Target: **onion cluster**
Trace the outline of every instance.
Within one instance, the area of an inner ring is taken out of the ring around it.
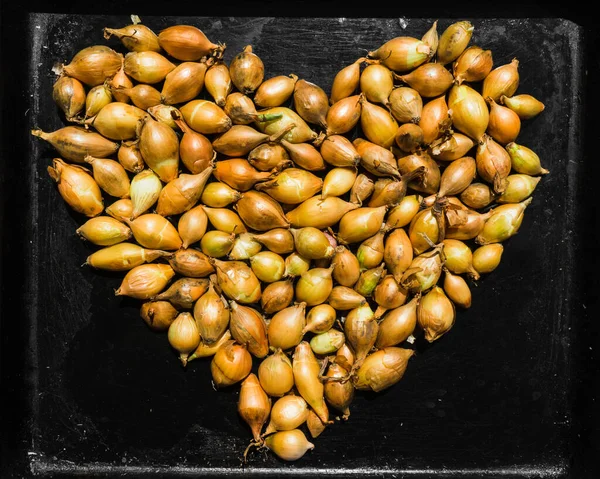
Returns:
[[[259,54],[249,44],[225,63],[226,43],[214,43],[194,25],[174,25],[156,33],[138,20],[122,28],[104,28],[105,39],[117,38],[125,53],[101,44],[81,49],[61,70],[51,93],[66,125],[50,133],[37,129],[31,133],[50,143],[57,153],[47,171],[65,202],[85,219],[75,233],[98,248],[85,261],[91,268],[124,273],[115,295],[139,299],[141,316],[150,329],[163,332],[182,365],[207,357],[215,388],[240,387],[238,411],[251,430],[251,446],[268,449],[284,460],[295,461],[315,446],[309,441],[337,420],[348,420],[355,391],[381,391],[401,381],[418,340],[434,342],[451,330],[458,310],[471,307],[471,283],[498,268],[503,252],[503,243],[518,232],[539,179],[547,173],[535,151],[519,142],[520,125],[545,110],[542,101],[519,91],[519,61],[495,65],[491,50],[472,44],[473,24],[457,20],[438,35],[437,20],[421,37],[401,36],[389,40],[338,71],[327,90],[295,74],[269,77]]]

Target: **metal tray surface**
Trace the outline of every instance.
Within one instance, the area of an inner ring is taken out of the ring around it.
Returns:
[[[505,243],[504,258],[496,271],[473,284],[473,306],[458,313],[456,324],[448,335],[428,346],[420,345],[401,382],[380,394],[356,394],[348,421],[333,424],[313,441],[316,447],[297,462],[287,464],[271,454],[251,453],[245,467],[239,459],[249,441],[249,430],[236,413],[237,389],[213,390],[207,361],[195,361],[182,369],[164,334],[151,333],[139,316],[140,301],[113,296],[123,275],[102,273],[81,265],[93,248],[74,233],[83,220],[65,205],[45,171],[56,151],[28,133],[31,127],[51,131],[63,126],[51,97],[54,63],[68,61],[81,47],[104,43],[122,51],[118,40],[102,38],[102,26],[119,27],[129,23],[128,15],[30,13],[24,35],[28,55],[21,97],[4,99],[21,104],[15,140],[22,147],[6,179],[19,194],[14,203],[22,208],[17,229],[24,235],[20,241],[5,241],[3,252],[5,271],[3,294],[5,333],[2,346],[23,339],[19,353],[5,361],[4,370],[19,368],[26,391],[12,391],[19,400],[17,410],[27,414],[17,437],[9,442],[22,458],[7,462],[20,465],[14,477],[142,477],[263,476],[486,477],[572,477],[573,459],[583,452],[575,437],[579,422],[573,411],[579,398],[580,324],[586,314],[579,287],[584,269],[577,250],[581,233],[580,184],[584,159],[582,134],[584,94],[583,29],[572,22],[561,18],[470,18],[475,28],[471,43],[491,48],[496,66],[519,58],[521,79],[519,92],[533,94],[547,105],[540,117],[524,122],[518,141],[537,151],[549,173],[537,187],[519,233]],[[249,43],[265,63],[266,77],[293,73],[328,90],[336,71],[397,35],[422,36],[436,18],[441,32],[454,18],[236,17],[139,16],[155,31],[178,22],[196,25],[212,39],[226,43],[226,62]],[[12,301],[19,315],[9,319],[6,309]],[[17,216],[6,209],[6,221]]]

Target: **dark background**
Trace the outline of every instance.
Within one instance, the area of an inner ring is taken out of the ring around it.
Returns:
[[[195,2],[193,8],[186,3],[149,4],[145,2],[128,2],[106,1],[101,3],[63,2],[8,2],[3,0],[1,15],[1,83],[0,91],[2,148],[0,162],[0,225],[2,233],[0,245],[0,395],[2,402],[0,417],[0,477],[27,477],[28,423],[30,416],[26,394],[30,371],[25,371],[17,366],[26,363],[29,326],[25,321],[27,304],[21,290],[26,281],[22,258],[27,246],[23,241],[26,222],[22,215],[27,208],[28,199],[17,176],[19,169],[11,167],[11,161],[20,160],[19,145],[13,141],[27,124],[26,119],[15,114],[25,95],[28,79],[23,76],[22,60],[27,58],[26,17],[29,12],[121,14],[126,15],[143,11],[148,15],[257,16],[385,17],[410,16],[457,18],[472,17],[546,18],[552,17],[569,19],[585,27],[585,58],[588,76],[585,80],[584,131],[586,159],[581,177],[579,202],[584,213],[581,228],[580,242],[575,248],[582,267],[581,290],[578,296],[586,307],[577,321],[579,328],[575,337],[577,346],[573,360],[576,386],[571,434],[575,449],[572,467],[572,479],[600,477],[598,462],[600,451],[600,414],[596,387],[599,378],[600,362],[596,300],[599,285],[596,272],[598,250],[596,237],[597,214],[595,197],[598,166],[596,139],[598,135],[598,96],[600,55],[598,51],[598,28],[591,12],[576,4],[565,3],[541,6],[528,2],[501,3],[483,6],[481,2],[448,2],[444,4],[410,5],[403,2],[395,7],[387,3],[350,4],[345,2],[217,2],[210,4]],[[57,258],[40,258],[41,262]]]

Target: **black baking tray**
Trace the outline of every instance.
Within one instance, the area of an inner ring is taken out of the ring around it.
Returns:
[[[284,477],[331,476],[335,477],[600,478],[597,399],[597,328],[594,317],[596,251],[593,238],[596,215],[592,197],[596,157],[591,156],[595,90],[589,87],[594,48],[586,23],[553,16],[513,15],[506,11],[477,16],[473,10],[431,11],[377,15],[355,12],[351,17],[333,9],[285,15],[270,3],[215,11],[160,15],[150,7],[125,12],[113,1],[113,11],[98,13],[92,8],[12,7],[13,17],[3,16],[2,59],[2,247],[1,308],[2,382],[1,477]],[[197,361],[182,369],[164,335],[151,333],[139,316],[139,302],[114,297],[120,278],[81,266],[91,248],[74,233],[82,219],[68,210],[45,171],[55,154],[51,147],[28,134],[32,127],[53,131],[62,125],[50,96],[54,62],[67,60],[79,49],[96,42],[118,47],[118,43],[102,39],[102,26],[124,26],[133,12],[155,30],[176,23],[192,23],[227,45],[226,60],[250,43],[263,60],[268,76],[292,73],[327,88],[336,71],[386,40],[401,34],[421,36],[436,19],[442,29],[457,15],[474,23],[473,43],[492,48],[496,65],[519,58],[522,90],[546,102],[544,114],[524,124],[519,140],[537,151],[550,172],[538,186],[519,233],[505,243],[505,252],[498,270],[473,285],[473,307],[459,313],[453,331],[429,347],[420,348],[400,383],[380,394],[357,394],[349,421],[335,423],[313,441],[317,447],[295,463],[284,463],[271,454],[252,453],[244,466],[240,460],[250,432],[236,414],[237,389],[214,391],[206,362]]]

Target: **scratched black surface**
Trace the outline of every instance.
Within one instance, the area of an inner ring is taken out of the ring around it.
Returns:
[[[578,231],[577,193],[582,157],[582,71],[581,30],[569,21],[557,19],[476,19],[472,43],[492,48],[497,66],[516,57],[520,60],[521,90],[545,101],[545,113],[523,125],[519,140],[537,151],[551,173],[538,185],[519,234],[505,243],[503,261],[495,272],[473,285],[473,308],[460,312],[452,332],[429,347],[420,349],[400,383],[380,395],[358,395],[351,407],[350,420],[335,424],[314,440],[316,447],[296,463],[284,463],[270,454],[252,454],[244,471],[239,459],[249,440],[248,430],[236,415],[237,389],[216,392],[211,388],[207,362],[192,362],[187,369],[181,368],[164,335],[151,333],[139,317],[139,302],[114,297],[121,276],[99,273],[81,265],[91,249],[73,233],[83,220],[69,211],[47,176],[46,168],[55,152],[34,137],[26,140],[28,204],[24,294],[30,331],[27,359],[28,387],[27,460],[30,473],[40,476],[138,475],[142,476],[327,474],[409,477],[569,477],[576,445],[573,441],[573,373],[580,304],[576,303],[578,271],[574,247]],[[435,18],[220,18],[143,16],[142,21],[156,30],[177,22],[191,23],[203,29],[211,39],[227,42],[226,61],[249,43],[263,60],[267,76],[293,73],[328,89],[337,70],[399,33],[421,37]],[[27,128],[57,129],[62,124],[50,97],[53,63],[68,60],[78,49],[97,42],[120,48],[117,42],[102,39],[101,27],[126,25],[127,16],[31,14],[28,26],[30,83],[26,103]],[[451,20],[439,18],[440,29]]]

